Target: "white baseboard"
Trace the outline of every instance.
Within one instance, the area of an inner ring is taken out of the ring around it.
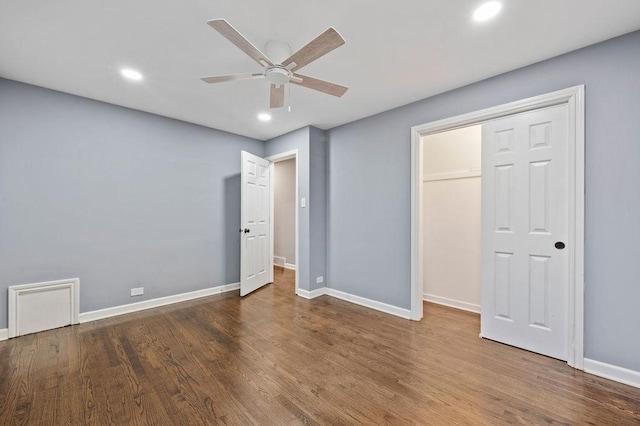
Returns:
[[[308,299],[313,299],[322,295],[326,295],[363,306],[372,309],[376,310],[396,316],[406,319],[410,319],[410,310],[401,308],[391,305],[354,295],[334,289],[325,287],[310,291],[298,289],[297,294],[299,296]]]
[[[325,288],[326,294],[333,297],[353,303],[396,316],[406,319],[410,319],[410,310],[365,298],[347,293],[331,288]]]
[[[292,270],[296,270],[296,266],[295,264],[285,263],[285,264],[284,268]]]
[[[0,341],[8,340],[9,333],[8,332],[8,328],[4,328],[6,329],[0,329]]]
[[[327,294],[326,291],[327,289],[328,288],[324,287],[322,288],[310,291],[299,289],[297,291],[297,295],[306,299],[313,299],[320,296]]]
[[[426,293],[423,293],[423,300],[426,301],[437,304],[455,308],[475,313],[481,313],[481,306],[474,304],[438,296]]]
[[[593,360],[585,358],[584,361],[584,371],[591,374],[628,385],[635,387],[640,388],[640,372]]]
[[[236,290],[240,288],[240,283],[235,283],[184,293],[123,305],[87,312],[80,313],[79,318],[80,323],[84,323],[97,320],[148,309],[208,296]]]

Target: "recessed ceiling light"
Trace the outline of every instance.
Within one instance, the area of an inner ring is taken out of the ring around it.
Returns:
[[[477,22],[483,22],[488,20],[496,16],[500,11],[503,5],[498,1],[490,1],[483,4],[476,9],[473,14],[473,19]]]
[[[266,122],[271,120],[271,115],[266,113],[262,113],[258,114],[258,119],[261,121]]]
[[[125,78],[138,81],[138,80],[142,80],[143,77],[141,73],[132,69],[124,68],[125,69],[121,69],[121,73]]]

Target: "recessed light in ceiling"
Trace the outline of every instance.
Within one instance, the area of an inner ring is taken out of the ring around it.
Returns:
[[[132,69],[124,68],[120,70],[121,74],[121,75],[128,79],[137,81],[142,80],[143,77],[141,73]]]
[[[271,115],[266,113],[260,113],[259,115],[258,113],[258,118],[260,121],[267,122],[271,120]]]
[[[496,16],[500,11],[503,5],[498,1],[490,1],[483,4],[476,9],[473,14],[473,19],[477,22],[483,22],[488,20]]]

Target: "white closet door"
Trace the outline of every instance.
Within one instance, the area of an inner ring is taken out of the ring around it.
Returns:
[[[567,359],[568,325],[568,250],[564,249],[568,234],[568,109],[566,104],[515,115],[483,123],[482,142],[482,245],[483,259],[481,336],[487,338],[563,360]]]

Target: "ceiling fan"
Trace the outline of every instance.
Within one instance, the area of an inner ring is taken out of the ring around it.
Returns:
[[[296,73],[296,71],[337,48],[346,42],[335,29],[331,27],[317,37],[288,58],[283,60],[279,63],[275,63],[257,48],[224,19],[214,19],[206,23],[213,28],[237,47],[265,68],[262,73],[244,73],[200,78],[207,83],[218,83],[238,80],[266,78],[270,84],[270,108],[278,108],[284,106],[284,89],[286,84],[291,83],[338,97],[342,96],[349,89],[344,86]],[[274,51],[280,55],[282,51],[291,52],[287,44],[275,42],[271,42],[267,46],[272,45]]]

